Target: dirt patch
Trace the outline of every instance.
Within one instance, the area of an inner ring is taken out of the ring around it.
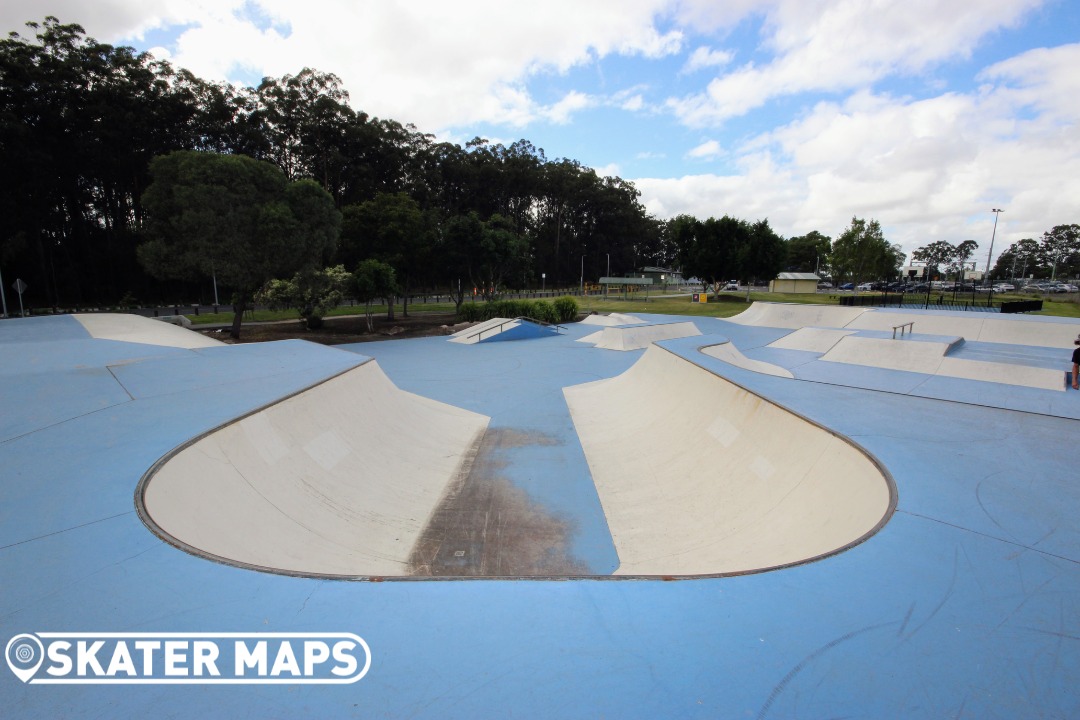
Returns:
[[[410,559],[411,574],[423,576],[570,576],[586,574],[587,568],[573,559],[568,547],[573,526],[565,519],[554,516],[502,475],[505,462],[502,457],[503,450],[528,444],[532,432],[509,429],[488,429],[472,461],[433,514],[416,544]],[[537,432],[532,444],[552,444],[551,438]]]
[[[456,320],[454,313],[434,313],[413,312],[407,317],[399,315],[392,321],[386,319],[385,314],[374,318],[374,332],[368,332],[366,319],[363,315],[326,318],[322,328],[310,331],[300,320],[265,323],[245,323],[241,328],[241,338],[235,341],[229,336],[229,329],[198,330],[203,334],[229,344],[263,342],[293,339],[301,339],[328,345],[447,335],[462,329],[465,325],[453,326]]]

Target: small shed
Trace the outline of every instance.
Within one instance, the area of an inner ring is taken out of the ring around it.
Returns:
[[[815,293],[817,290],[817,286],[820,281],[820,277],[813,273],[805,273],[785,272],[779,274],[776,279],[770,282],[770,292],[795,293]]]

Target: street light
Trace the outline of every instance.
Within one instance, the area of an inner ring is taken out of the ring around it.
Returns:
[[[581,269],[580,288],[580,292],[581,296],[584,297],[584,287],[583,282],[584,272],[583,267],[584,269],[584,259],[585,255],[583,254],[581,257]]]
[[[994,227],[993,229],[992,238],[988,255],[985,274],[984,283],[989,281],[990,271],[990,266],[995,236],[996,238],[996,230],[999,214],[1004,211],[1001,209],[995,208],[991,210],[995,215]]]

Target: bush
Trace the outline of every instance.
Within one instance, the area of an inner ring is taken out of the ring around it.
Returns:
[[[557,322],[571,322],[576,320],[579,312],[579,307],[577,302],[573,297],[564,296],[554,300],[553,305],[558,318]]]
[[[510,318],[525,317],[538,321],[554,324],[575,320],[579,311],[577,303],[573,298],[563,297],[551,302],[540,300],[502,300],[483,303],[466,303],[461,306],[457,317],[466,322],[476,322],[498,317]]]

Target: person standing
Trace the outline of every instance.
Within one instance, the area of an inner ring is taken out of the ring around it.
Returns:
[[[1077,346],[1072,355],[1072,388],[1075,390],[1080,390],[1080,378],[1078,378],[1078,372],[1080,372],[1080,335],[1074,343]]]

